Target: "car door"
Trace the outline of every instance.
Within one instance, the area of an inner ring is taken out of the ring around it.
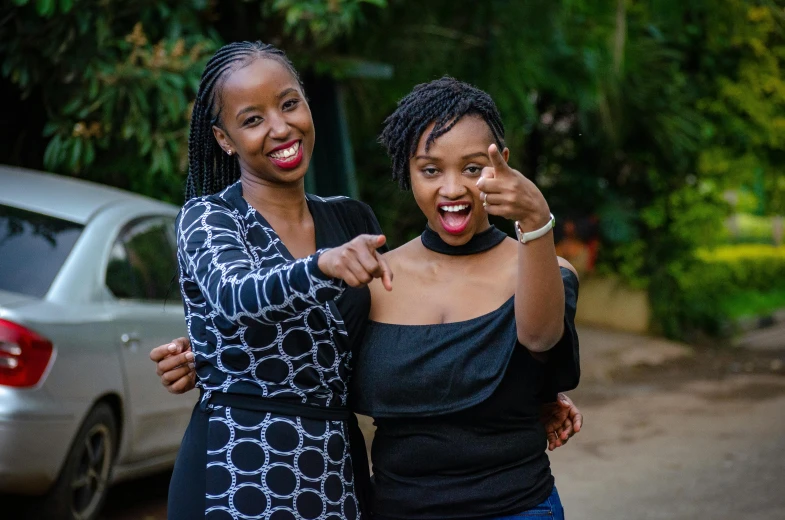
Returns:
[[[149,357],[150,350],[154,347],[186,334],[183,309],[177,279],[177,265],[172,234],[174,218],[160,216],[135,220],[125,227],[113,244],[106,272],[106,286],[115,297],[114,308],[117,341],[125,377],[125,409],[131,435],[129,461],[161,455],[178,449],[196,397],[195,393],[183,396],[172,395],[162,386]]]

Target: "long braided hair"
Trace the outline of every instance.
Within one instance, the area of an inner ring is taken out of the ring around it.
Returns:
[[[302,87],[302,83],[296,70],[284,52],[272,45],[261,42],[242,41],[228,44],[220,48],[209,60],[202,75],[191,118],[188,146],[188,175],[186,185],[186,200],[219,192],[239,179],[240,169],[237,157],[226,154],[216,141],[212,129],[214,125],[222,128],[221,113],[221,89],[229,75],[234,71],[247,65],[254,60],[264,58],[276,60],[285,66]]]
[[[418,143],[427,126],[436,122],[426,141],[425,148],[427,152],[434,140],[446,133],[465,115],[478,115],[487,123],[500,150],[504,149],[504,127],[496,105],[487,93],[477,88],[447,76],[440,79],[418,85],[398,103],[396,110],[384,121],[384,125],[379,141],[385,148],[392,161],[392,176],[402,189],[408,190],[410,186],[409,160],[416,152]]]

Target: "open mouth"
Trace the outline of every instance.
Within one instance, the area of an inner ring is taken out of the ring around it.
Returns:
[[[472,205],[467,201],[441,203],[438,205],[439,219],[442,226],[449,234],[461,234],[466,228],[470,220]]]
[[[303,157],[302,144],[302,140],[296,140],[277,147],[267,155],[273,164],[282,169],[290,170],[296,168],[302,161]]]

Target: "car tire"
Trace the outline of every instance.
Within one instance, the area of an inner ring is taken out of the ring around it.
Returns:
[[[117,426],[114,413],[107,403],[98,403],[90,412],[76,435],[57,481],[47,495],[43,507],[47,519],[78,520],[93,520],[97,519],[105,501],[117,451]]]

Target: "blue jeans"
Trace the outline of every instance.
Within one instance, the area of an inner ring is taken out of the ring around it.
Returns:
[[[490,520],[519,520],[523,519],[540,520],[550,519],[559,520],[565,520],[564,510],[558,493],[555,487],[549,497],[542,503],[532,508],[518,514],[500,517],[496,517]]]

